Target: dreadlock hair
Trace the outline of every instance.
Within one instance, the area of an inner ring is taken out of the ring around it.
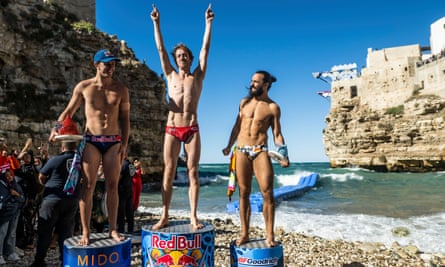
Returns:
[[[268,83],[268,88],[266,89],[270,89],[273,83],[277,81],[276,77],[275,77],[268,72],[263,70],[259,70],[254,73],[258,74],[262,74],[263,76],[263,81],[264,83]]]
[[[271,88],[272,83],[277,81],[276,77],[275,77],[268,72],[263,70],[259,70],[254,73],[256,74],[262,74],[263,76],[263,83],[268,83],[267,91],[268,90]],[[250,94],[249,93],[247,97],[245,97],[246,100],[242,106],[244,106],[251,101],[254,97],[254,96]],[[245,89],[250,90],[250,86]]]

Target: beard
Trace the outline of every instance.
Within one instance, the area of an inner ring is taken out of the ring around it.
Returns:
[[[252,97],[257,97],[263,94],[263,90],[264,91],[262,87],[259,88],[255,90],[251,90],[254,88],[252,87],[251,86],[249,94],[251,98]]]

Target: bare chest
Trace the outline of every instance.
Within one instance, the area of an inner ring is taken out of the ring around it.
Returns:
[[[114,89],[106,89],[102,88],[92,87],[84,91],[84,96],[86,107],[89,108],[105,110],[111,110],[115,108],[115,107],[119,105],[121,99],[120,95],[118,91]]]
[[[171,80],[169,84],[169,88],[168,88],[170,96],[175,98],[178,97],[182,97],[187,96],[193,94],[194,88],[195,90],[194,80],[193,76],[189,76],[184,78],[181,78],[177,76],[176,76],[171,79]]]
[[[258,102],[257,101],[246,104],[241,110],[241,117],[245,119],[256,120],[261,121],[267,119],[270,115],[270,111],[268,105],[262,102]]]

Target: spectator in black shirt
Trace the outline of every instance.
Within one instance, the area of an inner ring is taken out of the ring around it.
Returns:
[[[33,248],[35,229],[35,220],[38,209],[38,199],[37,197],[42,188],[37,182],[38,176],[38,172],[34,162],[32,151],[28,150],[29,151],[22,151],[20,157],[22,161],[20,168],[15,172],[18,184],[20,185],[24,193],[26,200],[25,204],[21,210],[17,227],[17,245],[21,248]]]
[[[67,179],[77,145],[75,141],[62,141],[62,153],[49,159],[47,163],[41,169],[39,175],[39,181],[44,187],[42,202],[39,210],[38,227],[38,235],[36,252],[34,262],[31,266],[35,267],[46,266],[44,261],[52,238],[53,230],[58,236],[58,243],[60,255],[59,257],[62,265],[63,254],[62,253],[64,240],[72,236],[74,230],[75,218],[78,208],[79,194],[81,190],[75,190],[73,195],[67,195],[63,190],[65,183]]]

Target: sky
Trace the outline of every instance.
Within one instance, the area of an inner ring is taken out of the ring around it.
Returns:
[[[145,60],[148,67],[160,75],[162,71],[153,36],[153,26],[150,16],[153,3],[159,8],[162,35],[166,49],[170,52],[178,42],[186,43],[196,57],[191,69],[195,68],[202,42],[205,23],[205,11],[210,2],[215,15],[207,71],[198,108],[198,117],[202,142],[201,163],[229,163],[229,158],[220,151],[226,146],[238,112],[240,100],[247,95],[247,89],[253,73],[258,70],[267,70],[278,79],[269,91],[269,96],[280,105],[282,132],[289,151],[290,162],[329,162],[323,146],[322,133],[330,107],[330,100],[315,94],[319,91],[328,90],[331,85],[312,76],[312,72],[329,71],[333,65],[356,63],[359,68],[365,67],[368,48],[378,49],[417,44],[429,47],[430,24],[445,16],[445,2],[441,0],[409,1],[403,0],[363,0],[357,1],[341,0],[279,0],[269,1],[215,0],[211,2],[202,0],[123,1],[111,0],[96,0],[96,26],[99,30],[117,36],[119,40],[125,40],[140,61]],[[274,148],[272,135],[269,131],[269,148]]]

